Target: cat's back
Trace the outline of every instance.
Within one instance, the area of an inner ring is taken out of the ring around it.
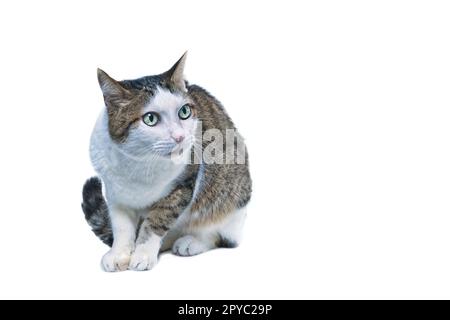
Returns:
[[[200,164],[196,187],[192,204],[192,210],[203,213],[205,217],[210,216],[218,216],[225,215],[236,208],[242,208],[249,202],[252,190],[252,183],[249,169],[247,149],[243,139],[237,130],[232,120],[219,100],[203,88],[197,85],[189,85],[188,88],[189,93],[193,100],[198,111],[198,117],[202,124],[202,134],[211,129],[218,130],[222,133],[223,149],[226,153],[228,145],[226,140],[227,132],[232,131],[234,138],[234,153],[235,161],[231,163],[225,163],[225,158],[223,163],[208,163],[204,161]],[[203,144],[203,151],[204,151],[207,144]]]
[[[188,90],[189,94],[194,101],[198,110],[198,117],[202,122],[203,130],[214,129],[224,130],[229,129],[236,129],[233,122],[227,113],[221,102],[205,89],[197,85],[193,84],[188,86]]]

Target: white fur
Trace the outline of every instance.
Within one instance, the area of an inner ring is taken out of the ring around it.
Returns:
[[[108,133],[107,122],[108,121],[106,111],[103,111],[98,120],[91,139],[91,145],[90,150],[92,163],[105,185],[106,197],[109,203],[122,205],[137,209],[147,207],[161,198],[167,195],[171,190],[173,180],[183,172],[185,165],[183,162],[174,163],[170,158],[154,158],[146,159],[142,157],[138,157],[119,148],[116,142],[112,141]],[[189,156],[189,153],[184,153],[185,158]]]
[[[236,242],[238,245],[242,240],[242,234],[245,221],[247,213],[247,207],[242,208],[238,209],[232,214],[226,218],[223,224],[219,225],[220,234],[224,237],[231,240]]]
[[[155,234],[151,234],[148,240],[144,243],[137,245],[135,250],[131,257],[131,260],[129,266],[129,270],[142,271],[149,270],[153,268],[156,264],[158,260],[158,254],[160,249],[161,243],[161,237]]]
[[[143,210],[170,193],[174,181],[184,170],[190,156],[189,150],[193,142],[197,123],[196,119],[179,120],[177,111],[188,101],[183,96],[170,93],[166,90],[158,89],[149,104],[144,107],[142,114],[149,112],[156,112],[161,115],[160,123],[151,128],[141,121],[129,131],[129,135],[124,143],[118,143],[112,140],[109,134],[107,113],[104,109],[98,119],[91,138],[90,153],[93,166],[104,183],[107,202],[112,225],[114,240],[112,248],[101,260],[104,271],[141,270],[149,270],[157,263],[158,255],[163,241],[163,250],[171,248],[176,254],[185,256],[197,254],[213,248],[219,234],[228,239],[238,243],[245,218],[245,208],[239,210],[225,218],[222,222],[212,226],[195,228],[188,228],[190,220],[196,213],[191,213],[189,207],[182,213],[176,224],[163,239],[152,233],[146,241],[135,246],[137,222],[142,215],[147,213]],[[175,161],[169,157],[157,156],[151,151],[173,145],[183,151],[179,157],[185,161]],[[179,145],[174,144],[174,136],[185,135],[185,140]],[[199,179],[203,179],[203,168],[200,167]],[[193,194],[198,192],[199,185],[198,180]]]
[[[128,252],[124,251],[113,251],[111,248],[103,257],[101,263],[103,270],[107,272],[112,272],[123,271],[127,270],[129,263],[130,259],[130,255]]]
[[[185,235],[177,240],[174,244],[172,250],[175,254],[183,256],[190,256],[199,254],[211,249],[214,248],[214,243],[211,241],[207,241],[201,240],[196,237],[192,235]]]
[[[105,254],[102,260],[102,265],[104,270],[110,272],[119,271],[123,271],[127,269],[131,254],[134,249],[134,244],[136,231],[137,219],[135,213],[128,209],[115,205],[109,205],[109,214],[111,219],[114,238],[114,243],[109,252]]]
[[[136,270],[152,268],[157,260],[157,256],[160,246],[160,241],[155,241],[156,235],[152,236],[150,242],[137,248],[133,255],[137,223],[140,209],[148,207],[160,199],[169,194],[173,187],[173,181],[184,171],[190,152],[183,152],[180,156],[186,160],[174,162],[170,157],[156,156],[148,146],[158,145],[162,140],[170,146],[172,135],[182,134],[188,136],[193,135],[196,121],[190,119],[180,122],[177,115],[178,109],[186,102],[183,97],[171,94],[164,90],[159,90],[152,101],[143,109],[143,114],[149,111],[158,112],[161,116],[161,122],[159,126],[149,127],[141,121],[136,128],[131,129],[125,143],[117,143],[111,139],[108,129],[108,117],[105,109],[100,114],[91,137],[90,153],[92,164],[104,183],[106,196],[111,220],[114,239],[113,248],[102,258],[102,265],[104,270],[109,272],[126,270],[131,260],[131,268]],[[190,150],[188,144],[184,150]],[[192,143],[188,138],[186,144]]]
[[[229,240],[234,242],[238,245],[241,241],[243,228],[246,216],[246,207],[244,207],[235,211],[219,223],[207,226],[193,227],[188,227],[190,218],[195,216],[187,209],[178,220],[176,225],[163,240],[163,248],[167,249],[168,247],[172,246],[172,253],[183,256],[189,256],[199,254],[215,247],[216,242],[219,235]]]

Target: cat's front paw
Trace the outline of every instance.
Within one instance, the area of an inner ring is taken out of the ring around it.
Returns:
[[[158,258],[158,250],[150,250],[143,248],[139,248],[139,246],[133,254],[132,253],[131,260],[129,266],[130,271],[131,270],[138,271],[143,271],[150,270],[157,264]]]
[[[121,251],[117,251],[112,249],[104,255],[102,259],[102,263],[101,263],[104,271],[109,272],[125,271],[128,267],[130,262],[130,254],[129,252]]]

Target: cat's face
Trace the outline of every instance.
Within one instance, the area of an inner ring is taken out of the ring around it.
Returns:
[[[145,104],[141,110],[140,117],[129,129],[128,136],[122,146],[125,150],[131,154],[139,156],[149,153],[165,157],[176,157],[189,150],[193,143],[198,120],[195,114],[195,107],[193,103],[189,98],[187,94],[179,91],[172,92],[161,87],[157,87],[149,101]]]
[[[109,133],[112,139],[117,142],[118,147],[131,156],[146,158],[150,156],[170,157],[175,158],[190,150],[193,143],[198,120],[195,113],[195,106],[189,97],[182,74],[186,54],[168,71],[160,75],[144,77],[136,80],[117,81],[108,76],[105,72],[98,70],[99,81],[104,97],[108,115],[108,123]]]

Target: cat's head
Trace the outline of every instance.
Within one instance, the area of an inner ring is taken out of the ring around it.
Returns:
[[[168,157],[190,150],[194,139],[197,121],[195,106],[188,93],[183,75],[183,71],[186,57],[186,52],[169,70],[159,75],[145,77],[133,80],[116,81],[103,71],[98,68],[98,80],[103,94],[108,116],[108,130],[113,141],[125,152],[133,156],[142,157],[153,155]]]

